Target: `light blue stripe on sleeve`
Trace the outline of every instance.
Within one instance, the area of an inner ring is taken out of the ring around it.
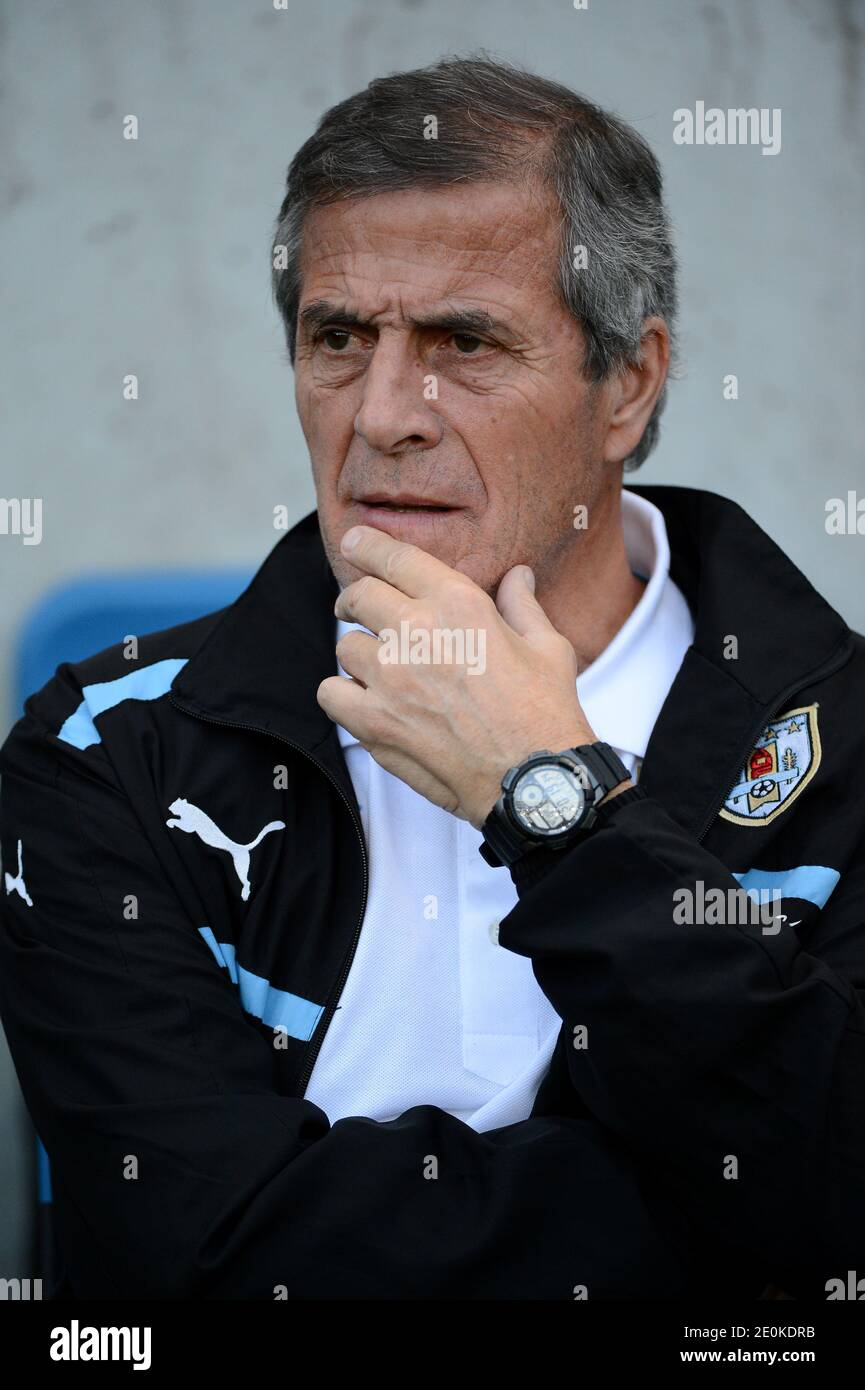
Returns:
[[[233,983],[238,984],[240,997],[244,1010],[273,1029],[279,1029],[300,1040],[306,1041],[310,1039],[323,1012],[324,1006],[317,1005],[292,993],[275,988],[265,979],[237,964],[233,944],[217,941],[211,929],[205,926],[199,930],[221,968],[226,968]]]
[[[840,878],[840,873],[835,869],[818,865],[805,865],[786,870],[772,871],[760,869],[752,869],[744,873],[732,874],[746,890],[778,890],[782,896],[798,898],[809,901],[822,908],[828,900]]]
[[[95,716],[127,699],[150,700],[158,698],[167,692],[174,678],[187,662],[188,658],[170,658],[134,670],[123,676],[110,681],[95,683],[82,687],[83,698],[77,708],[64,722],[58,733],[57,737],[82,750],[101,740],[93,721]]]

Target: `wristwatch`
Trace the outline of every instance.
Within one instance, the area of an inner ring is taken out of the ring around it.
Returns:
[[[481,856],[493,867],[509,866],[526,853],[536,848],[565,849],[598,822],[598,804],[609,791],[631,776],[611,746],[600,741],[556,753],[546,749],[537,751],[507,771],[502,780],[502,792],[481,828],[484,839],[480,847]]]

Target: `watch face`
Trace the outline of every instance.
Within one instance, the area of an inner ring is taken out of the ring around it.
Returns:
[[[539,834],[557,835],[578,824],[582,817],[586,803],[586,792],[577,774],[562,766],[554,764],[540,764],[526,770],[517,780],[512,790],[512,810],[518,824],[535,836]]]

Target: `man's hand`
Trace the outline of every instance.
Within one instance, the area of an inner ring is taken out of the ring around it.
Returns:
[[[578,702],[576,691],[577,662],[571,643],[553,627],[533,593],[534,579],[527,566],[516,566],[504,575],[495,602],[471,580],[415,546],[398,541],[375,528],[360,526],[345,533],[341,552],[365,575],[342,590],[335,606],[336,617],[363,625],[379,636],[351,631],[336,646],[337,657],[351,680],[336,676],[324,679],[317,692],[318,702],[331,719],[348,729],[382,766],[434,803],[479,828],[495,804],[505,771],[541,747],[556,751],[597,740]],[[453,661],[461,643],[474,660]],[[431,660],[417,662],[425,646]]]

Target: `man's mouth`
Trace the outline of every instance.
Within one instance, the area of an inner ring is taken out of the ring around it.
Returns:
[[[364,506],[379,508],[397,512],[420,511],[440,512],[454,510],[453,504],[431,499],[401,495],[394,497],[381,494],[374,494],[354,499]]]
[[[436,546],[442,543],[444,521],[450,524],[463,508],[440,499],[403,493],[396,494],[373,493],[353,498],[352,505],[355,512],[354,520],[377,528],[399,540],[418,543],[422,546]]]

